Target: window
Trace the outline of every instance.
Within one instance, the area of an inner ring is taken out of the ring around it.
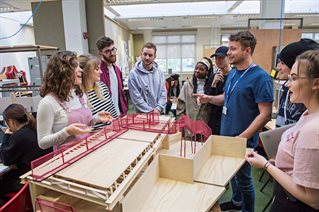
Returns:
[[[302,38],[307,38],[312,39],[318,42],[319,42],[319,33],[317,32],[308,32],[306,33],[302,33],[302,37],[301,35]]]
[[[159,36],[155,35],[157,36],[153,36],[153,43],[155,43],[157,47],[157,56],[155,61],[158,63],[159,67],[162,71],[172,73],[187,72],[191,72],[194,70],[195,62],[195,45],[196,39],[195,35],[167,35]]]
[[[314,39],[313,38],[313,33],[302,33],[302,38]]]
[[[229,42],[229,38],[230,34],[222,34],[221,37],[221,42],[222,46],[228,46]]]

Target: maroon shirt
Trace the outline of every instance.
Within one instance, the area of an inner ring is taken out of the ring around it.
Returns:
[[[118,82],[119,100],[119,107],[121,114],[127,114],[128,108],[127,102],[126,99],[124,92],[123,86],[123,82],[122,73],[117,65],[113,64],[113,66]],[[105,83],[109,90],[111,96],[112,96],[112,92],[110,86],[111,85],[109,69],[108,70],[107,65],[102,59],[101,64],[101,70],[102,72],[101,77],[101,81]]]

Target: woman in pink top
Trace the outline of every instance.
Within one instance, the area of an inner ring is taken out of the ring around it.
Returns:
[[[293,66],[287,84],[290,94],[290,99],[292,103],[303,103],[307,108],[297,123],[283,134],[281,140],[276,157],[275,166],[270,163],[263,157],[252,151],[246,155],[246,160],[253,166],[257,168],[264,168],[271,174],[276,181],[275,190],[275,196],[271,211],[319,211],[319,126],[319,50],[314,51],[312,50],[304,53],[299,56]]]
[[[68,51],[61,52],[58,52],[50,58],[43,79],[40,91],[40,95],[44,98],[40,101],[37,112],[37,124],[38,143],[41,149],[45,149],[53,146],[56,149],[68,145],[73,145],[90,132],[92,128],[88,126],[94,125],[97,122],[107,122],[112,120],[110,113],[102,111],[93,116],[91,110],[88,108],[86,95],[82,93],[81,89],[79,87],[82,82],[82,73],[76,53]]]

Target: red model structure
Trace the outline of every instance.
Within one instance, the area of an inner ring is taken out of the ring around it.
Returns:
[[[191,140],[191,151],[194,155],[196,152],[196,144],[198,140],[203,144],[212,133],[212,132],[211,128],[207,126],[207,125],[204,121],[200,120],[196,120],[194,121],[185,115],[183,115],[178,121],[180,132],[182,132],[181,142],[180,151],[180,156],[183,156],[182,152],[184,149],[184,157],[186,157],[186,139],[188,136]]]
[[[165,121],[161,121],[158,113],[152,113],[140,114],[129,114],[114,120],[111,125],[107,126],[93,134],[91,134],[80,140],[76,144],[72,143],[72,145],[66,146],[31,162],[32,174],[34,181],[41,181],[63,169],[112,140],[125,132],[129,129],[168,134],[176,133],[177,129],[176,122],[171,120]]]
[[[151,112],[152,113],[140,114],[129,114],[114,120],[111,125],[107,126],[93,134],[91,134],[80,140],[74,144],[64,147],[31,162],[32,174],[34,181],[41,181],[63,169],[72,164],[83,157],[116,138],[125,132],[130,129],[135,130],[139,130],[147,132],[170,134],[176,133],[178,128],[175,120],[168,120],[164,121],[160,120],[159,114]],[[182,157],[182,149],[184,149],[184,158],[186,155],[186,131],[190,135],[191,141],[191,149],[192,153],[196,154],[196,138],[199,134],[201,143],[203,143],[211,134],[211,130],[203,121],[199,120],[194,121],[185,116],[183,116],[178,122],[180,130],[183,134],[181,141],[181,147],[180,154]],[[183,139],[184,141],[184,148],[183,145]]]

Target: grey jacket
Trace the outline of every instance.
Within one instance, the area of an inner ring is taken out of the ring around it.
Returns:
[[[153,62],[153,68],[150,72],[144,68],[141,60],[135,66],[130,72],[128,82],[129,93],[133,104],[136,108],[136,112],[141,113],[146,113],[151,111],[155,108],[161,112],[166,103],[167,93],[166,95],[165,81],[163,72],[159,69],[157,63]]]

